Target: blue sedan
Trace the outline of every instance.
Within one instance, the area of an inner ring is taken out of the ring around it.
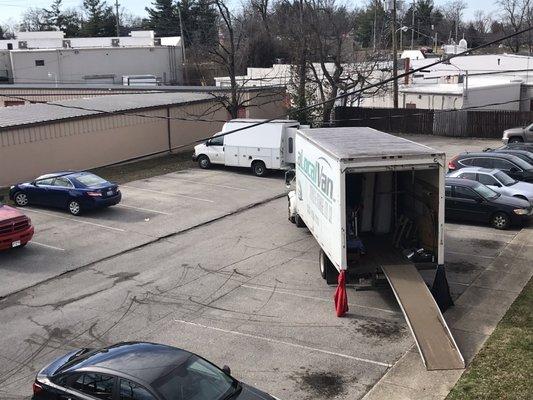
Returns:
[[[106,207],[118,204],[121,200],[121,193],[117,185],[89,172],[60,172],[41,176],[31,182],[21,183],[11,187],[9,195],[18,207],[23,207],[30,204],[62,208],[67,209],[72,215],[79,215],[81,212],[92,209]]]

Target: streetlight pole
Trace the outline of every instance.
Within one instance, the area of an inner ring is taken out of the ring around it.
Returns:
[[[411,44],[410,49],[413,50],[414,46],[414,32],[415,18],[415,14],[416,0],[413,0],[412,11],[412,21],[411,25],[412,29],[411,34]]]
[[[119,17],[119,5],[118,0],[116,0],[115,3],[115,7],[116,13],[115,17],[116,21],[116,36],[119,37],[120,35]]]
[[[391,27],[392,39],[393,73],[393,106],[395,109],[398,108],[398,88],[397,73],[398,69],[397,50],[397,42],[396,35],[397,37],[396,26],[396,18],[397,14],[396,5],[396,0],[392,0],[392,6]]]

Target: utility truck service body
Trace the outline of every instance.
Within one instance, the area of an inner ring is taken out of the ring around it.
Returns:
[[[330,283],[338,283],[338,292],[349,278],[358,282],[365,278],[376,278],[384,274],[391,286],[415,338],[424,362],[429,369],[451,369],[464,367],[464,362],[434,299],[416,269],[416,262],[427,268],[444,265],[444,210],[445,154],[428,147],[366,127],[340,128],[298,129],[295,140],[296,160],[295,174],[287,173],[287,183],[295,176],[295,190],[289,193],[289,220],[310,230],[321,248],[319,261],[321,275]],[[424,256],[422,260],[416,260],[420,251]],[[336,295],[337,315],[342,316],[338,308]]]
[[[294,138],[297,128],[301,127],[297,121],[289,120],[274,120],[254,127],[254,125],[265,120],[243,119],[235,119],[224,124],[222,131],[215,134],[213,138],[202,144],[195,146],[193,160],[197,160],[201,168],[207,168],[212,164],[220,164],[228,166],[251,168],[254,174],[261,177],[270,169],[284,170],[292,167],[295,163],[294,144]],[[224,136],[223,134],[236,129],[244,129]]]

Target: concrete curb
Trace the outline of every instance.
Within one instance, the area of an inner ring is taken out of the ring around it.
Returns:
[[[473,282],[456,301],[454,306],[445,313],[445,318],[468,365],[483,345],[516,298],[533,275],[533,227],[527,227],[522,229],[481,274]],[[363,400],[376,400],[395,399],[400,400],[445,399],[465,370],[426,371],[415,345],[413,346],[382,377],[363,398]]]

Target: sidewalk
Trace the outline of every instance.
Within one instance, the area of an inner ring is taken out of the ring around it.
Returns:
[[[445,313],[445,318],[468,365],[480,349],[533,274],[533,227],[526,227],[520,232],[476,279],[472,284],[457,300],[454,306]],[[407,353],[399,359],[363,398],[365,400],[397,399],[402,400],[435,399],[444,399],[457,382],[464,370],[426,371],[417,349],[414,344]]]

